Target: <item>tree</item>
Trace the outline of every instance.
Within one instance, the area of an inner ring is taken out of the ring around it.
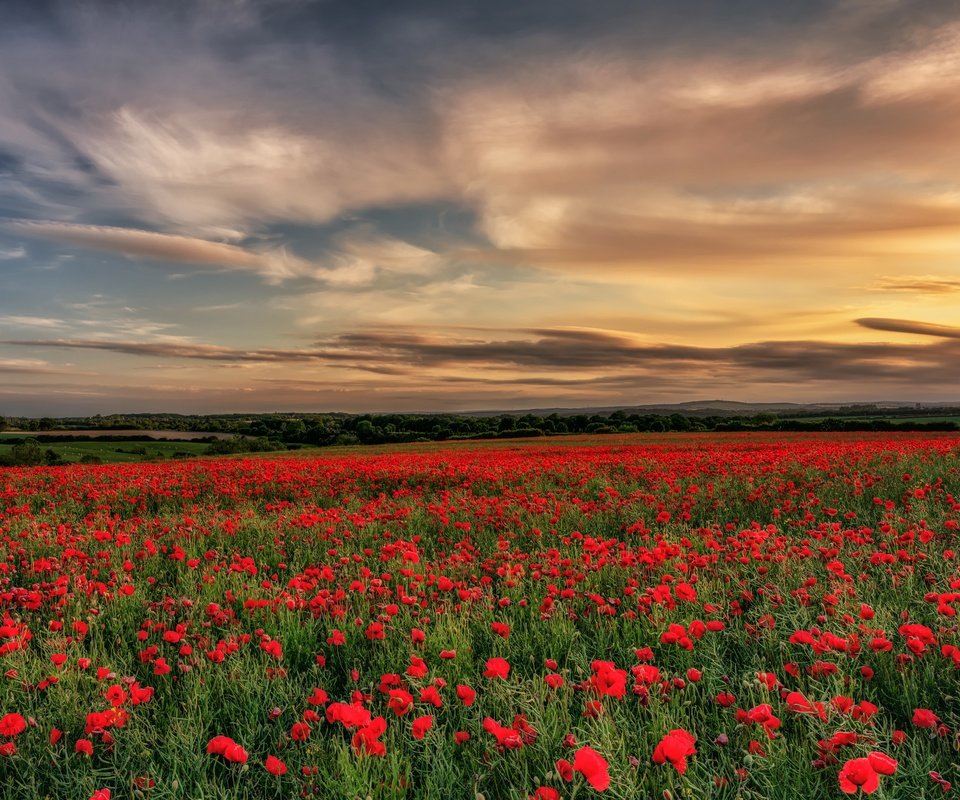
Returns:
[[[36,439],[29,438],[20,444],[15,445],[12,449],[11,454],[13,462],[18,465],[29,466],[36,466],[45,463],[45,455],[39,443]]]

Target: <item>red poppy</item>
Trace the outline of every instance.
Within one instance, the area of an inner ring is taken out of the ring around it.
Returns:
[[[506,659],[498,657],[494,657],[486,660],[486,669],[483,674],[485,677],[492,678],[506,679],[510,671],[510,664]]]
[[[75,753],[92,756],[93,752],[93,743],[88,739],[81,738],[76,741],[75,746]]]
[[[560,796],[559,791],[551,787],[539,786],[533,794],[529,796],[529,800],[560,800]]]
[[[433,727],[434,717],[430,715],[425,715],[414,719],[412,722],[412,734],[415,739],[422,740],[427,732]]]
[[[0,735],[10,737],[18,736],[26,727],[26,721],[24,717],[18,713],[9,713],[0,719]]]
[[[268,755],[263,766],[270,774],[278,777],[284,775],[288,770],[287,766],[284,762],[272,755]]]
[[[524,743],[521,733],[514,728],[505,726],[499,723],[491,717],[486,717],[483,721],[482,725],[485,730],[497,739],[497,744],[502,747],[508,749],[516,749],[522,747]]]
[[[664,736],[655,748],[652,758],[655,764],[662,764],[668,761],[672,764],[679,774],[683,775],[687,768],[687,757],[695,755],[697,751],[695,747],[696,737],[682,729],[674,729]]]
[[[914,710],[912,721],[915,726],[919,728],[932,728],[936,726],[940,718],[930,710],[921,708]]]
[[[207,753],[220,755],[228,761],[234,763],[245,764],[248,759],[248,754],[245,749],[231,738],[223,735],[214,736],[208,743],[207,748]]]
[[[419,701],[424,703],[428,703],[437,708],[441,708],[443,704],[442,699],[436,686],[431,685],[426,687],[420,692]]]
[[[327,692],[320,688],[315,688],[313,692],[306,702],[311,705],[323,705],[327,703],[329,699]]]
[[[496,622],[491,623],[491,630],[496,634],[504,638],[509,638],[511,627],[505,623],[494,621]]]
[[[840,788],[844,793],[853,794],[860,790],[867,794],[871,794],[879,788],[879,775],[893,775],[897,768],[897,761],[880,752],[870,752],[867,757],[851,759],[846,762],[838,775]]]
[[[599,753],[589,746],[584,746],[576,752],[573,764],[573,769],[581,773],[595,790],[603,791],[609,787],[610,781],[608,770],[608,763]]]
[[[473,705],[477,693],[470,686],[462,684],[458,684],[456,688],[456,692],[458,699],[460,699],[465,707],[469,707]]]
[[[388,708],[398,717],[407,713],[413,708],[414,699],[411,693],[402,689],[393,689],[389,691]]]
[[[357,754],[366,754],[381,757],[386,754],[386,746],[379,739],[387,729],[386,720],[382,717],[376,717],[355,733],[352,739],[352,745]]]
[[[301,742],[307,740],[310,735],[310,728],[307,723],[298,721],[291,726],[290,735],[293,740]]]

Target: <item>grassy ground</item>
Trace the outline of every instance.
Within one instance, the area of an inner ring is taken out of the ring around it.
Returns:
[[[207,443],[154,441],[136,442],[116,442],[80,441],[67,443],[40,443],[42,451],[52,450],[61,456],[63,460],[69,463],[79,462],[83,456],[93,456],[101,459],[102,463],[124,463],[181,457],[194,457],[203,454],[209,446]],[[0,442],[0,455],[9,453],[14,446]]]

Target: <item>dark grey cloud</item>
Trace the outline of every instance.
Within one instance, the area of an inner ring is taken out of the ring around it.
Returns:
[[[861,326],[908,332],[924,332],[948,339],[930,344],[903,344],[808,341],[766,341],[727,347],[705,347],[636,342],[624,335],[587,331],[538,329],[534,338],[454,340],[394,330],[358,332],[336,336],[305,349],[263,349],[243,350],[206,344],[96,340],[8,340],[0,344],[30,347],[84,349],[155,358],[197,360],[226,363],[275,364],[318,364],[399,376],[424,376],[423,370],[436,370],[439,380],[464,381],[462,369],[475,369],[478,381],[540,385],[581,385],[631,381],[625,370],[633,369],[646,378],[657,375],[667,381],[688,376],[742,376],[751,380],[888,382],[905,384],[920,379],[950,383],[951,366],[960,355],[960,329],[887,320],[859,320]]]
[[[863,327],[878,330],[896,333],[915,334],[952,339],[960,339],[960,327],[943,325],[910,320],[883,318],[862,318],[854,321]]]

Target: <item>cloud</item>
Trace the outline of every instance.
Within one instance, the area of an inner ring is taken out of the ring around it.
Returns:
[[[50,221],[12,221],[5,224],[6,229],[22,235],[50,240],[108,252],[114,252],[129,257],[189,264],[197,266],[227,268],[253,271],[274,279],[281,279],[314,269],[309,264],[280,250],[260,253],[250,251],[234,245],[171,234],[127,228],[87,225]]]
[[[50,328],[59,328],[64,327],[65,323],[62,319],[24,315],[15,315],[5,314],[0,316],[0,325],[7,325],[23,327]]]
[[[918,321],[882,318],[862,318],[854,321],[863,327],[882,331],[929,336],[951,339],[960,339],[960,327],[935,324]]]
[[[883,291],[893,291],[912,292],[924,294],[944,294],[960,291],[960,279],[924,275],[918,276],[905,275],[903,276],[886,276],[879,278],[872,288]]]
[[[48,362],[40,360],[26,359],[0,359],[0,373],[5,374],[47,374],[55,371]]]
[[[576,14],[567,6],[512,34],[489,35],[472,15],[474,34],[463,27],[463,13],[432,14],[430,26],[416,13],[390,12],[390,37],[379,14],[361,22],[343,10],[215,2],[186,13],[148,8],[131,15],[107,14],[103,5],[61,6],[58,23],[67,36],[37,29],[3,43],[0,132],[18,166],[10,173],[24,191],[36,192],[63,216],[66,188],[99,214],[134,213],[150,228],[192,239],[193,243],[126,241],[122,247],[281,276],[310,270],[289,256],[252,252],[214,241],[255,237],[271,223],[326,224],[367,209],[440,201],[473,209],[492,250],[455,247],[441,256],[576,270],[650,272],[660,269],[774,271],[805,266],[893,262],[905,252],[955,252],[960,245],[942,246],[960,225],[956,178],[960,169],[960,58],[960,24],[937,3],[922,3],[909,18],[897,4],[854,12],[848,3],[810,10],[786,28],[776,14],[762,39],[751,35],[753,19],[707,47],[696,35],[656,36],[683,17],[621,5],[574,50]],[[364,285],[391,267],[345,246],[321,271],[332,285]],[[319,20],[351,21],[368,46],[362,59]],[[616,27],[645,32],[651,46],[637,49]],[[98,239],[123,252],[114,236]],[[372,233],[367,249],[383,245]]]
[[[229,244],[173,234],[119,227],[87,225],[50,221],[17,220],[6,222],[2,227],[14,233],[147,260],[256,272],[274,284],[293,277],[308,277],[335,286],[358,286],[370,284],[380,271],[396,274],[428,275],[443,263],[443,259],[433,252],[397,238],[378,233],[370,226],[361,226],[334,237],[331,247],[322,260],[314,263],[290,253],[283,247],[255,250]]]
[[[25,247],[19,246],[11,248],[0,248],[0,260],[14,260],[22,258],[26,255]]]
[[[580,54],[546,55],[525,70],[483,75],[446,95],[450,110],[445,116],[447,154],[478,213],[484,231],[505,260],[561,268],[645,272],[681,266],[699,273],[723,268],[749,274],[852,263],[867,271],[910,254],[931,258],[960,252],[960,155],[953,143],[960,138],[960,62],[950,44],[960,40],[960,25],[917,30],[893,52],[859,53],[855,60],[841,50],[845,36],[833,34],[817,52],[802,35],[796,43],[781,42],[775,56],[756,47],[735,55],[719,46],[695,55],[688,51],[643,56]]]
[[[399,275],[426,276],[430,275],[444,264],[445,259],[430,250],[400,239],[380,233],[371,224],[355,226],[333,237],[330,250],[322,260],[324,266],[316,273],[322,280],[332,286],[345,287],[369,285],[381,274],[395,276]]]
[[[26,346],[99,350],[144,357],[269,365],[317,364],[409,378],[415,376],[422,386],[434,380],[468,382],[462,371],[470,367],[478,383],[559,385],[630,381],[623,374],[631,369],[634,382],[656,380],[657,384],[689,380],[828,382],[856,381],[907,385],[919,379],[949,384],[950,364],[960,356],[959,347],[949,340],[929,345],[808,341],[764,341],[725,347],[690,346],[643,341],[630,334],[592,330],[560,329],[535,329],[517,332],[515,337],[490,336],[463,338],[390,329],[345,333],[316,342],[314,347],[301,349],[263,348],[247,350],[193,343],[98,340],[9,340],[1,344]],[[862,326],[907,332],[918,331],[950,339],[960,339],[960,329],[891,320],[857,320]]]

